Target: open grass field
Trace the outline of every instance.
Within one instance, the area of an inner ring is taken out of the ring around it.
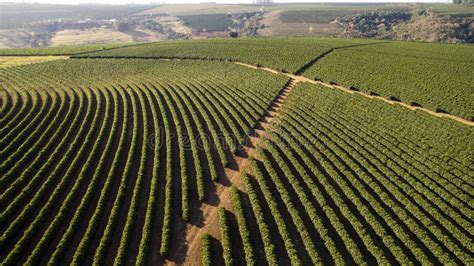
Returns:
[[[60,45],[51,47],[37,48],[26,48],[4,49],[0,49],[0,56],[37,56],[60,55],[77,55],[83,53],[87,53],[96,51],[100,51],[108,49],[115,49],[121,47],[125,47],[131,45],[136,45],[138,44],[122,43],[115,43],[111,44],[89,44],[70,46],[64,45]]]
[[[109,19],[129,15],[152,8],[154,6],[146,5],[102,5],[94,4],[72,5],[47,4],[33,3],[14,3],[3,2],[1,5],[1,12],[2,18],[0,21],[0,28],[18,27],[30,24],[43,23],[47,21],[61,19],[75,19],[79,20],[84,19]]]
[[[65,59],[68,57],[62,56],[2,56],[4,57],[0,57],[0,68],[2,68],[16,66],[29,64],[33,64],[43,62],[51,61],[54,60]]]
[[[247,38],[236,40],[208,40],[161,42],[137,45],[87,46],[30,49],[0,50],[0,54],[14,54],[18,57],[0,56],[4,63],[24,57],[31,64],[0,68],[0,260],[2,264],[151,265],[174,264],[201,265],[343,265],[469,264],[474,260],[473,177],[474,123],[467,118],[472,115],[472,47],[468,46],[326,38]],[[54,61],[33,63],[34,54],[39,55],[71,55]]]
[[[98,44],[105,43],[103,44],[116,43],[129,43],[134,41],[131,35],[121,32],[110,30],[112,29],[92,28],[94,29],[78,30],[66,30],[60,31],[56,33],[51,40],[51,46],[72,45],[77,45]]]
[[[460,5],[435,4],[434,5],[422,4],[421,5],[420,3],[419,8],[427,8],[438,15],[443,16],[464,17],[473,17],[474,15],[474,7],[470,6]]]
[[[155,7],[142,11],[136,14],[142,15],[147,14],[165,14],[174,16],[183,15],[202,15],[217,14],[221,14],[229,12],[240,12],[257,11],[261,8],[259,6],[249,5],[241,4],[243,5],[235,4],[208,4],[205,3],[201,4],[176,4],[166,5]]]

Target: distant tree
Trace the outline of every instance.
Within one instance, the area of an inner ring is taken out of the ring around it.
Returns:
[[[117,31],[122,32],[127,32],[131,30],[131,28],[129,24],[125,22],[118,22],[115,26]]]
[[[229,35],[231,38],[238,38],[239,36],[238,32],[232,31],[234,32],[230,32]]]

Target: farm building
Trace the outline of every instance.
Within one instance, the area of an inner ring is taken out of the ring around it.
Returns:
[[[256,5],[271,5],[273,4],[273,0],[255,0],[254,3]]]

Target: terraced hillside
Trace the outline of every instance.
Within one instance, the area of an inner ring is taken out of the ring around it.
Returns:
[[[402,65],[416,57],[424,64],[425,72],[440,71],[442,63],[449,62],[456,71],[448,72],[466,74],[471,46],[442,46],[427,53],[432,44],[394,43],[361,40],[308,38],[250,39],[153,43],[126,47],[114,46],[106,49],[68,48],[71,58],[33,64],[0,68],[0,259],[3,264],[136,264],[140,265],[183,264],[270,265],[305,264],[469,264],[473,259],[473,171],[474,123],[460,116],[470,113],[470,78],[463,76],[455,79],[445,74],[425,80],[432,90],[407,85],[406,80],[424,79],[420,71],[404,71]],[[373,83],[366,69],[378,66],[381,61],[396,70],[393,75],[378,75]],[[374,57],[357,69],[350,63],[364,53]],[[24,56],[34,54],[64,54],[53,50],[24,50]],[[379,96],[369,95],[371,91],[360,84],[380,84]],[[428,108],[401,103],[391,96],[404,92],[400,99],[414,101]],[[341,58],[348,73],[337,71],[335,58]],[[436,113],[429,101],[452,114]],[[408,67],[421,71],[421,66],[406,63]],[[448,90],[457,95],[445,101]],[[354,53],[354,58],[340,57],[345,53]]]

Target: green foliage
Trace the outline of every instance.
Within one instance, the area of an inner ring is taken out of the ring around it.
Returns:
[[[180,216],[183,221],[188,221],[191,207],[198,198],[189,192],[193,186],[197,187],[199,200],[204,200],[206,185],[217,179],[217,171],[225,166],[231,153],[246,133],[250,131],[286,78],[229,63],[215,62],[128,60],[94,60],[83,59],[59,61],[0,70],[3,84],[0,129],[0,186],[3,192],[0,196],[0,226],[3,233],[0,239],[0,246],[5,252],[6,262],[13,262],[23,258],[33,264],[45,260],[52,264],[64,263],[66,253],[73,251],[71,262],[81,264],[91,261],[104,263],[112,247],[116,248],[113,259],[118,264],[127,264],[133,261],[140,265],[146,264],[153,250],[159,250],[163,257],[168,254],[177,221],[173,217]],[[38,239],[29,254],[24,252],[34,239]],[[48,249],[54,250],[50,257],[41,258]],[[132,246],[138,249],[136,254],[129,254]]]
[[[266,182],[264,175],[257,165],[255,159],[250,158],[250,163],[252,167],[253,172],[265,199],[266,204],[268,204],[271,214],[277,226],[278,232],[283,240],[285,249],[288,255],[292,265],[300,265],[301,261],[297,254],[293,238],[292,238],[288,229],[288,226],[278,208],[277,203],[274,199],[271,193],[269,186]]]
[[[221,240],[223,251],[223,256],[225,264],[229,266],[234,264],[234,261],[232,255],[232,242],[231,240],[229,223],[226,211],[224,207],[220,207],[219,210],[219,220],[221,236]]]
[[[126,221],[122,234],[117,254],[114,261],[115,264],[123,265],[126,264],[126,255],[129,248],[132,236],[134,225],[137,219],[138,205],[141,200],[141,196],[145,175],[145,169],[149,154],[149,147],[142,143],[139,158],[140,156],[140,162],[138,168],[138,173],[136,173],[136,179],[131,201],[130,206],[128,210]],[[144,126],[143,133],[144,137],[149,135],[148,124],[148,116],[147,112],[142,112],[142,117]],[[147,103],[144,98],[142,93],[138,93],[138,103],[141,106],[145,106]],[[141,88],[134,86],[133,88],[140,92]],[[140,121],[136,121],[136,125],[140,123]]]
[[[254,249],[250,239],[250,232],[248,227],[248,223],[245,217],[245,212],[243,208],[239,192],[236,187],[232,186],[230,190],[232,198],[232,204],[236,218],[238,223],[239,231],[244,247],[245,259],[246,265],[256,265],[254,254]]]
[[[136,263],[138,265],[146,265],[146,258],[149,253],[150,247],[150,242],[153,236],[152,233],[152,228],[155,218],[154,216],[156,211],[155,211],[154,207],[158,200],[157,197],[158,190],[157,187],[159,180],[159,174],[158,167],[154,167],[152,173],[152,177],[149,198],[148,198],[146,215],[145,216],[145,221],[143,227],[142,235],[139,247],[139,251],[137,256]],[[151,143],[155,146],[153,148],[154,154],[153,161],[153,165],[160,165],[159,151],[159,147],[157,144],[162,136],[162,132],[159,132],[154,135]],[[158,106],[153,103],[150,107],[152,115],[153,125],[153,129],[159,128],[159,119],[157,110]],[[145,94],[148,99],[152,99],[152,92],[146,90]]]
[[[281,21],[288,23],[328,23],[339,17],[372,11],[408,11],[409,7],[405,5],[376,4],[346,5],[334,5],[332,6],[324,4],[326,5],[314,6],[308,6],[306,9],[297,7],[299,6],[295,4],[294,8],[286,8],[281,14]]]
[[[0,215],[2,227],[3,229],[7,222],[9,225],[0,239],[0,247],[4,248],[13,238],[17,236],[19,231],[33,212],[35,206],[40,205],[42,208],[28,228],[24,231],[22,236],[18,241],[13,249],[5,258],[5,263],[13,263],[19,259],[23,252],[25,245],[28,245],[38,228],[42,226],[48,216],[56,206],[56,202],[64,192],[69,181],[74,175],[72,169],[78,167],[82,174],[77,178],[74,186],[68,198],[64,203],[63,208],[70,207],[71,201],[79,189],[81,184],[85,181],[85,174],[81,171],[90,169],[88,158],[84,152],[91,147],[101,125],[98,121],[99,117],[99,113],[96,108],[95,111],[90,113],[85,123],[92,123],[93,126],[88,130],[81,130],[72,144],[76,153],[80,155],[76,157],[71,153],[67,154],[57,165],[58,166],[55,170],[39,187],[39,191],[44,193],[36,193],[31,200],[15,219],[13,211],[16,206],[15,201],[19,204],[26,204],[22,198],[27,195],[19,194],[11,205],[8,206]],[[59,171],[65,171],[59,183],[57,182]],[[45,194],[53,184],[55,188],[50,194]],[[38,188],[39,184],[29,183],[30,190],[35,184]],[[58,221],[53,221],[52,226],[58,226]],[[71,164],[66,166],[66,162],[72,159]],[[80,137],[84,137],[83,142],[80,142]],[[65,217],[58,216],[59,221]],[[83,160],[86,160],[86,165],[83,164]],[[95,93],[97,98],[97,91]],[[46,235],[45,237],[51,237]]]
[[[185,23],[185,25],[197,31],[202,31],[206,32],[215,31],[226,31],[232,24],[232,20],[227,17],[227,14],[207,14],[203,15],[202,14],[198,15],[181,15],[177,16]]]
[[[439,3],[435,4],[428,4],[424,3],[426,4],[420,4],[416,6],[416,8],[420,8],[427,9],[432,12],[439,16],[465,17],[470,17],[474,16],[474,8],[471,4],[471,6],[467,5],[451,4],[452,3],[447,4],[443,3],[443,4]]]
[[[174,58],[205,59],[223,61],[236,61],[269,67],[290,72],[295,72],[307,63],[332,48],[374,42],[369,40],[321,38],[244,38],[242,39],[219,39],[203,40],[181,41],[170,41],[146,44],[134,47],[129,47],[107,51],[97,52],[80,55],[80,57],[134,57],[157,58]]]
[[[384,44],[372,45],[336,50],[306,72],[304,76],[330,81],[335,81],[347,87],[353,86],[365,92],[372,91],[386,97],[394,96],[407,103],[416,102],[427,108],[433,110],[440,108],[454,115],[468,118],[474,116],[474,94],[471,86],[474,82],[474,77],[471,72],[474,67],[474,62],[470,58],[473,52],[474,48],[469,46],[456,45],[394,42]]]
[[[247,173],[243,173],[242,176],[245,186],[246,190],[248,194],[251,205],[251,207],[257,221],[257,225],[259,229],[264,247],[265,256],[266,260],[269,265],[277,265],[278,262],[275,250],[275,246],[272,242],[271,234],[267,223],[265,220],[265,216],[256,193],[251,182],[250,177]]]
[[[467,178],[469,151],[465,149],[466,143],[470,143],[474,132],[472,128],[453,121],[437,118],[427,114],[388,105],[382,102],[315,85],[304,84],[296,88],[289,97],[279,124],[272,131],[270,140],[266,141],[265,150],[260,151],[266,170],[273,177],[280,169],[299,197],[307,213],[311,215],[311,209],[319,207],[304,199],[311,195],[298,187],[303,184],[292,174],[297,172],[323,209],[355,261],[365,260],[352,241],[354,235],[360,237],[368,250],[382,264],[388,261],[380,248],[387,248],[400,263],[414,260],[402,249],[403,244],[419,262],[428,262],[434,259],[443,263],[469,262],[467,240],[462,228],[469,226],[469,218],[464,214],[472,212],[467,208],[471,197],[466,189],[472,186],[472,182]],[[274,182],[283,200],[286,196],[285,188],[276,177]],[[325,240],[325,225],[314,223],[315,227]],[[355,231],[345,232],[340,223],[351,223]],[[337,249],[324,242],[331,254],[337,254]],[[360,214],[368,224],[364,226],[355,214]],[[297,224],[298,218],[293,215],[293,221]],[[275,158],[276,163],[271,163],[271,156]],[[355,213],[348,204],[357,209]],[[267,190],[260,184],[262,191]]]
[[[336,18],[342,16],[350,15],[356,13],[358,10],[334,9],[322,9],[320,10],[286,10],[281,13],[281,21],[287,23],[328,23],[332,21]]]
[[[206,232],[202,234],[201,239],[201,265],[205,266],[209,266],[212,265],[211,260],[211,236],[209,235],[210,234]]]
[[[244,53],[273,39],[243,40],[241,49],[213,61],[175,61],[132,59],[72,59],[1,69],[0,140],[0,244],[5,264],[24,263],[74,264],[105,263],[111,259],[117,264],[148,264],[152,252],[163,258],[169,255],[178,223],[190,221],[193,206],[206,199],[208,188],[231,159],[246,134],[252,131],[286,81],[286,77],[248,68],[220,60],[258,60]],[[291,263],[363,264],[367,263],[390,264],[467,264],[471,261],[472,210],[471,206],[473,181],[471,176],[473,128],[460,123],[355,94],[307,83],[298,83],[277,113],[279,123],[273,123],[257,147],[257,159],[249,157],[252,176],[242,174],[246,195],[231,187],[230,192],[246,263],[252,266],[262,261],[274,266],[288,259]],[[383,95],[448,109],[441,100],[453,90],[444,79],[458,86],[450,107],[457,103],[461,113],[470,108],[468,86],[473,81],[463,67],[470,67],[471,47],[407,43],[389,43],[335,50],[309,70],[308,75],[354,86],[364,91],[373,90]],[[154,44],[111,50],[102,53],[126,56],[161,56],[161,47],[167,56],[209,56],[213,48],[236,41],[196,41],[196,50],[186,51],[184,43],[176,42],[176,47]],[[220,208],[219,218],[224,260],[227,265],[233,264],[236,245],[231,238],[228,213]],[[211,264],[211,236],[205,232],[201,239],[201,264]],[[275,39],[274,49],[287,44],[292,49],[320,39]],[[322,38],[320,50],[363,42],[339,40],[332,46]],[[284,52],[264,62],[274,66],[281,65],[290,53]],[[291,59],[295,70],[306,64],[302,57]],[[441,73],[441,65],[454,67],[444,71],[456,78]],[[392,60],[393,64],[382,64],[382,57]],[[420,74],[430,77],[421,83]],[[376,91],[370,84],[381,85]],[[342,62],[339,66],[333,57]]]

